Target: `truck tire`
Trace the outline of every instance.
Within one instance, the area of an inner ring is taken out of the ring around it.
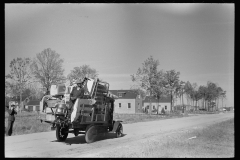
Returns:
[[[117,130],[116,131],[116,138],[122,137],[123,135],[123,127],[121,123],[120,123]]]
[[[58,141],[65,141],[68,135],[68,132],[65,131],[68,131],[68,128],[64,128],[59,126],[60,125],[57,125],[56,130],[56,137]]]
[[[89,127],[89,128],[86,132],[85,136],[85,140],[87,143],[91,143],[95,141],[97,137],[97,127],[96,126],[93,126]]]

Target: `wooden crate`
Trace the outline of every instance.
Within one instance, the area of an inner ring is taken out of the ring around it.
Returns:
[[[91,116],[87,116],[83,115],[82,118],[82,122],[90,122],[91,120]]]
[[[50,114],[46,114],[46,120],[49,121],[54,121],[55,119],[55,115]]]
[[[99,121],[104,121],[104,116],[106,115],[102,114],[96,114],[95,117],[96,115],[96,119],[94,120]]]

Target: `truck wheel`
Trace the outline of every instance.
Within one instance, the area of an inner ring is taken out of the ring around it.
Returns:
[[[85,136],[85,140],[87,143],[91,143],[95,141],[97,136],[97,127],[95,126],[91,126],[86,132]]]
[[[56,136],[58,141],[65,141],[68,135],[68,131],[67,133],[68,129],[69,128],[65,128],[58,126],[60,125],[57,125],[56,130]]]
[[[118,138],[122,136],[123,134],[123,127],[121,123],[120,123],[117,130],[116,131],[116,138]]]

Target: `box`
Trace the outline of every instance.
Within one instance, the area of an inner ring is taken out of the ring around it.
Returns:
[[[46,120],[49,121],[54,121],[55,119],[55,115],[50,114],[46,114]]]
[[[104,121],[104,114],[96,114],[96,119],[94,120],[99,121]]]
[[[64,95],[66,90],[66,88],[65,84],[60,84],[56,85],[51,85],[50,91],[50,95]]]
[[[53,100],[49,100],[48,99],[47,104],[49,108],[54,108],[56,103],[61,102],[61,100],[57,99],[51,99]]]
[[[91,121],[91,116],[87,116],[83,115],[82,118],[82,122],[87,122]]]

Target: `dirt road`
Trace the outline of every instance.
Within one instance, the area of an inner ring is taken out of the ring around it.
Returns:
[[[80,135],[76,138],[73,134],[69,134],[67,140],[64,142],[56,142],[55,131],[38,133],[23,135],[9,137],[5,137],[5,157],[71,157],[75,158],[88,157],[97,157],[101,154],[104,158],[105,153],[115,152],[115,156],[120,151],[122,156],[126,151],[125,155],[126,154],[131,154],[132,149],[137,150],[143,147],[135,144],[141,144],[141,141],[145,141],[160,135],[169,135],[175,132],[180,132],[194,128],[207,126],[212,124],[234,118],[234,113],[222,113],[220,114],[213,114],[192,116],[188,117],[145,122],[141,122],[130,124],[123,124],[123,128],[124,136],[120,138],[114,138],[114,135],[109,133],[105,138],[101,138],[97,141],[93,143],[89,144],[85,143],[84,135]],[[112,155],[107,154],[107,158]],[[126,148],[122,151],[121,148]]]

